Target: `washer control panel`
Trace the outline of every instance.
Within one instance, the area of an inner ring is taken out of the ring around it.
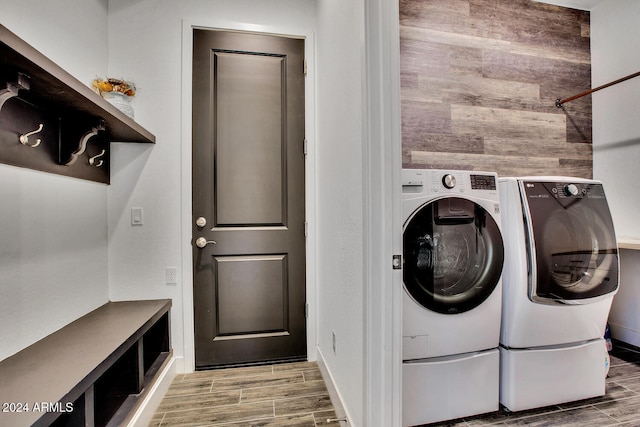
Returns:
[[[497,188],[496,175],[480,174],[470,174],[471,187],[472,189],[481,190],[488,190],[495,191]]]
[[[475,193],[480,195],[480,193],[490,196],[497,195],[497,174],[490,172],[480,172],[436,170],[422,169],[402,169],[402,185],[403,193],[435,194],[439,193],[446,194],[458,194]]]
[[[455,187],[456,185],[456,179],[454,175],[450,174],[447,174],[442,177],[442,183],[446,188],[451,189]]]
[[[468,180],[465,175],[455,171],[449,172],[432,170],[431,173],[430,185],[431,193],[463,193],[467,190]]]

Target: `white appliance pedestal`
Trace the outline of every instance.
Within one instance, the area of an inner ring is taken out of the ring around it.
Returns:
[[[403,366],[403,427],[411,426],[441,421],[495,411],[499,410],[499,352],[497,348],[485,351],[465,354],[412,361],[404,361]]]
[[[572,345],[527,349],[510,349],[500,348],[500,403],[510,411],[519,411],[605,395],[605,382],[609,360],[604,339],[600,338]]]

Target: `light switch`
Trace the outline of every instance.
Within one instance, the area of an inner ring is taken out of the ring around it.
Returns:
[[[131,225],[136,226],[141,225],[139,226],[143,225],[143,208],[141,207],[134,207],[132,208],[131,209]]]

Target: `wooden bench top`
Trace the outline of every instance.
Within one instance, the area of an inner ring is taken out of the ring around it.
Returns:
[[[0,425],[30,425],[43,415],[43,412],[33,412],[34,404],[61,402],[63,407],[66,403],[72,403],[119,357],[145,333],[171,307],[171,300],[146,300],[141,301],[109,302],[12,356],[0,362],[0,421]],[[28,405],[29,412],[18,413],[2,411],[17,409],[8,406],[9,404]]]

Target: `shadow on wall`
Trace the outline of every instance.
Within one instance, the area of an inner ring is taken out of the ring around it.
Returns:
[[[635,138],[635,139],[601,144],[593,147],[593,152],[603,152],[613,150],[621,149],[636,146],[640,146],[640,138]]]
[[[584,115],[575,115],[564,105],[558,109],[565,113],[567,124],[567,134],[573,134],[576,141],[580,141],[591,144],[592,142],[592,135],[591,120],[589,117],[589,123],[586,123]]]

